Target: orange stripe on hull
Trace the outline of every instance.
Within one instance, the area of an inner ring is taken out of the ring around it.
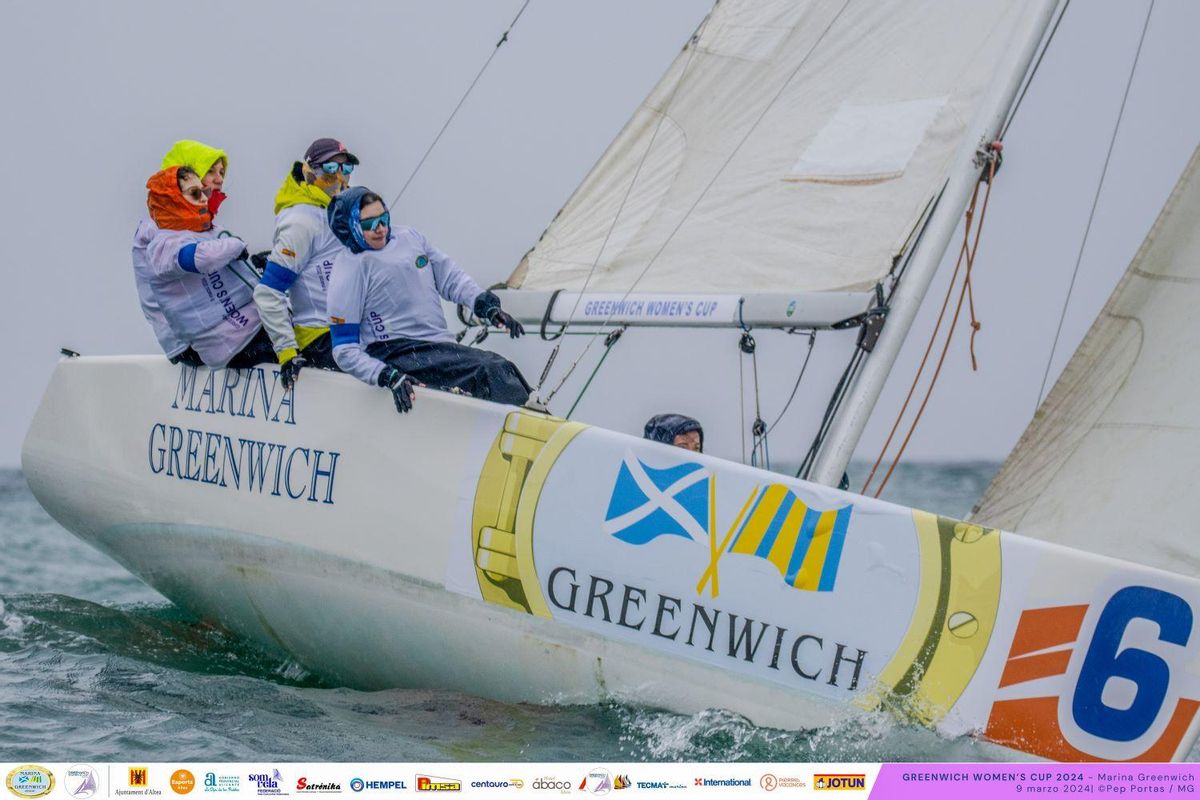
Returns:
[[[1064,673],[1068,665],[1072,651],[1068,649],[1016,658],[1012,658],[1007,662],[999,683],[1000,688],[1041,678]]]
[[[1009,659],[1037,651],[1073,642],[1077,637],[1088,606],[1080,605],[1033,609],[1022,612],[1009,655]]]

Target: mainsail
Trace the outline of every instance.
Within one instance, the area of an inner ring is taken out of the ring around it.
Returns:
[[[848,2],[844,0],[721,0],[507,282],[509,289],[609,293],[770,293],[867,292],[884,279],[912,240],[944,183],[963,140],[986,92],[1011,50],[1040,35],[1039,2],[976,3],[957,0],[904,0],[900,2]]]
[[[1114,292],[977,507],[974,516],[981,523],[1184,574],[1200,574],[1200,556],[1195,549],[1193,528],[1200,513],[1200,496],[1193,485],[1200,466],[1200,405],[1196,401],[1197,371],[1196,342],[1200,335],[1200,197],[1200,148],[1193,155],[1158,218]]]

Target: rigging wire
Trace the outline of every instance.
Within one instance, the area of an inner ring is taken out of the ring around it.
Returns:
[[[1044,395],[1055,353],[1060,339],[1065,319],[1088,240],[1116,142],[1148,28],[1154,8],[1155,0],[1150,1],[1115,123],[1079,249],[1060,315],[1055,335],[1049,355],[1047,359],[1034,411],[1041,405]]]
[[[816,335],[816,329],[809,331],[809,342],[807,351],[799,373],[793,387],[788,399],[777,417],[767,429],[764,434],[764,438],[772,432],[786,414],[795,398],[804,376],[814,348]]]
[[[1012,106],[997,138],[998,141],[1003,141],[1008,129],[1012,122],[1034,78],[1066,12],[1071,0],[1065,0],[1058,15],[1045,40],[1034,64],[1028,75],[1016,101]]]
[[[397,204],[424,165],[427,159],[489,66],[503,44],[508,41],[509,35],[532,0],[524,0],[523,4],[498,41],[490,54],[424,153],[391,203],[390,208],[395,208]]]
[[[698,48],[699,40],[711,16],[706,16],[689,39],[690,49],[688,58],[660,114],[650,138],[611,222],[579,293],[565,322],[555,338],[562,336],[572,324],[579,305],[590,283],[646,161],[653,147],[663,123],[668,117],[678,91],[688,74]],[[568,369],[557,385],[552,389],[543,402],[546,406],[563,385],[594,343],[593,338]],[[549,375],[551,365],[557,356],[561,346],[561,342],[553,349],[534,392],[538,394]],[[610,313],[594,336],[601,336],[612,317]]]
[[[784,81],[771,99],[750,125],[745,133],[648,261],[639,274],[621,298],[622,301],[628,298],[694,211],[742,148],[800,71],[805,66],[849,5],[852,0],[845,0],[842,6],[825,27],[808,51]],[[583,357],[595,342],[594,338],[568,369],[560,382],[551,393],[551,397],[569,377]],[[609,314],[600,326],[600,333],[608,326],[615,311]]]

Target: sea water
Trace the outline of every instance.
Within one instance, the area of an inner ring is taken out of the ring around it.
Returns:
[[[795,733],[761,728],[730,712],[710,711],[691,716],[620,704],[548,707],[506,704],[448,691],[424,690],[360,691],[326,684],[297,664],[267,655],[248,642],[182,612],[119,565],[66,532],[39,507],[18,470],[2,470],[0,482],[0,760],[100,761],[123,760],[170,761],[801,761],[980,760],[997,757],[997,750],[967,738],[947,739],[925,729],[900,724],[885,715],[847,711],[844,718],[825,727]],[[965,516],[999,465],[984,463],[903,465],[892,478],[884,498],[952,516]],[[857,489],[866,465],[857,465],[850,473]]]

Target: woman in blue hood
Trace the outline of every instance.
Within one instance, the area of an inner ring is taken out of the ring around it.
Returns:
[[[458,389],[478,398],[516,405],[525,404],[531,389],[514,364],[496,354],[456,344],[446,324],[440,298],[472,308],[476,316],[508,331],[514,339],[524,333],[522,325],[501,309],[497,295],[485,290],[414,228],[390,226],[390,215],[379,195],[359,186],[340,193],[326,209],[331,230],[346,249],[335,257],[327,299],[334,358],[340,368],[366,382],[391,389],[400,412],[410,409],[414,382],[442,389]]]

